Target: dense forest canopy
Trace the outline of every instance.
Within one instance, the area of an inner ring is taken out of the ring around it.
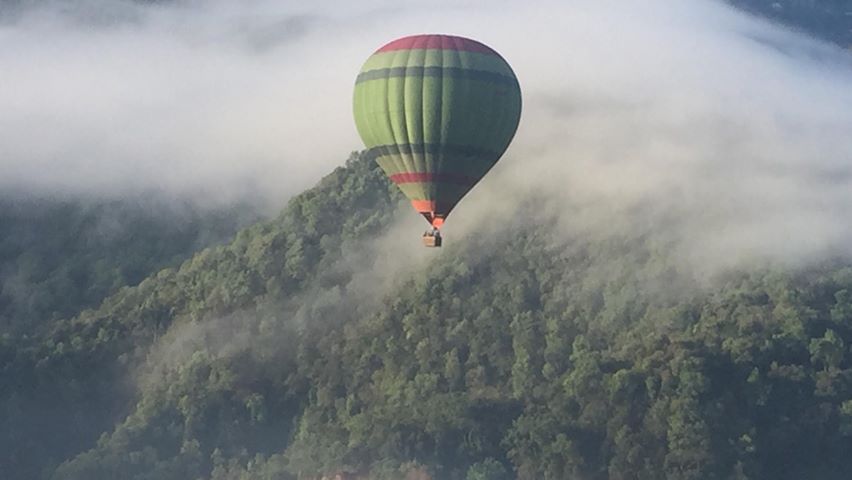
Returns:
[[[382,232],[398,216],[400,197],[370,160],[355,157],[313,189],[294,199],[279,218],[242,231],[231,244],[205,250],[178,268],[164,270],[71,320],[57,322],[50,333],[25,344],[2,344],[3,390],[3,468],[21,478],[93,479],[102,478],[306,478],[340,471],[393,479],[414,472],[442,479],[515,478],[845,478],[852,467],[844,452],[852,446],[852,356],[852,269],[835,262],[799,271],[756,271],[726,275],[710,285],[696,284],[653,237],[615,237],[599,242],[559,235],[541,218],[503,228],[504,234],[460,239],[413,271],[397,270],[395,285],[382,294],[384,306],[366,301],[362,266],[376,263]]]

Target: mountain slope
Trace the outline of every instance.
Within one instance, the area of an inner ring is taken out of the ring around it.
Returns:
[[[86,311],[74,319],[57,323],[50,332],[26,345],[8,341],[0,345],[3,384],[13,387],[2,392],[6,414],[0,420],[4,469],[34,475],[45,461],[57,463],[68,455],[94,443],[98,436],[124,417],[136,398],[135,386],[128,379],[145,360],[152,343],[176,321],[185,323],[229,314],[241,308],[265,304],[264,298],[293,298],[318,271],[324,271],[347,242],[369,230],[378,229],[392,217],[381,214],[396,198],[376,169],[361,161],[330,175],[316,188],[294,199],[276,221],[259,224],[240,233],[230,245],[204,250],[177,269],[165,269],[133,288],[126,288],[106,300],[99,309]]]
[[[305,411],[289,457],[298,470],[347,464],[354,471],[374,470],[390,459],[422,461],[440,478],[464,478],[491,460],[522,478],[845,478],[852,469],[842,452],[850,446],[849,362],[846,347],[850,339],[850,270],[829,268],[815,272],[734,275],[710,291],[672,292],[666,286],[680,284],[679,275],[664,253],[639,240],[613,239],[603,244],[552,250],[546,227],[540,227],[479,257],[461,251],[403,289],[387,310],[339,330],[321,354],[305,363],[317,392]]]
[[[3,468],[21,478],[36,476],[61,479],[308,478],[340,470],[383,478],[561,478],[848,478],[852,463],[843,453],[852,446],[852,361],[847,348],[852,338],[852,269],[832,263],[805,271],[758,271],[733,273],[708,286],[695,283],[651,233],[595,239],[557,229],[541,208],[527,211],[528,223],[501,226],[502,234],[454,238],[449,247],[409,269],[371,273],[381,262],[404,263],[402,256],[382,248],[381,234],[393,223],[401,198],[368,159],[354,158],[313,189],[294,199],[278,219],[246,229],[229,245],[205,250],[177,269],[166,270],[108,299],[102,306],[58,325],[50,334],[28,346],[3,345],[3,384],[16,387],[4,392],[3,441]],[[384,286],[366,285],[388,275],[395,279]]]

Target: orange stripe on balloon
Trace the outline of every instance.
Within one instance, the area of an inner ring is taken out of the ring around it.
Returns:
[[[437,209],[437,202],[430,200],[411,200],[411,202],[416,211],[423,213],[434,213]]]
[[[443,224],[446,216],[453,207],[450,205],[442,204],[433,200],[410,200],[415,210],[423,215],[426,219],[433,227],[438,228]]]

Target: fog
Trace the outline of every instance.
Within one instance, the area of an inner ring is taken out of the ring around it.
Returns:
[[[358,146],[350,118],[348,95],[357,61],[340,67],[341,49],[322,39],[329,27],[312,28],[320,19],[292,9],[273,11],[260,3],[234,11],[224,3],[208,6],[186,4],[148,5],[113,2],[104,10],[100,2],[59,3],[10,11],[0,30],[0,64],[4,73],[0,82],[0,188],[15,186],[37,191],[123,195],[129,190],[186,195],[204,202],[235,199],[258,193],[277,203],[307,187],[344,160]]]
[[[852,203],[850,168],[852,157],[852,88],[852,57],[845,51],[737,12],[718,2],[651,3],[577,2],[569,7],[553,7],[558,16],[544,9],[515,12],[515,22],[527,25],[559,24],[559,28],[542,28],[535,35],[536,49],[518,31],[502,50],[518,72],[524,92],[525,108],[520,130],[505,159],[453,214],[453,219],[482,218],[488,224],[523,223],[529,218],[512,217],[520,198],[535,196],[548,215],[555,211],[564,235],[654,235],[670,246],[671,251],[700,274],[713,274],[730,268],[770,263],[798,267],[830,257],[851,255],[852,233],[846,213]]]
[[[529,193],[547,194],[542,206],[565,212],[560,222],[567,235],[656,231],[671,241],[675,252],[699,265],[733,265],[756,259],[800,262],[849,253],[852,160],[852,61],[845,51],[737,12],[719,2],[696,0],[687,2],[591,1],[518,3],[480,2],[312,2],[311,6],[262,0],[237,4],[225,2],[52,2],[6,6],[0,15],[0,188],[20,188],[33,192],[75,192],[123,195],[130,191],[154,191],[191,197],[204,204],[260,195],[277,207],[342,162],[350,151],[362,148],[351,119],[351,87],[361,63],[380,45],[397,36],[422,32],[444,32],[478,38],[501,52],[517,72],[524,94],[524,112],[516,140],[496,169],[456,208],[445,230],[458,237],[517,220],[510,213]]]

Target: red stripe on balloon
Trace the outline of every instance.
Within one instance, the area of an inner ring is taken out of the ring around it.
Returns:
[[[417,173],[400,173],[391,175],[390,179],[396,184],[433,182],[438,183],[448,183],[462,185],[472,185],[476,183],[478,179],[462,175],[448,174],[419,172]]]
[[[416,49],[435,49],[465,51],[487,54],[498,55],[494,50],[487,46],[473,40],[461,37],[456,37],[444,35],[416,35],[398,39],[391,42],[380,48],[376,53],[399,50]]]

